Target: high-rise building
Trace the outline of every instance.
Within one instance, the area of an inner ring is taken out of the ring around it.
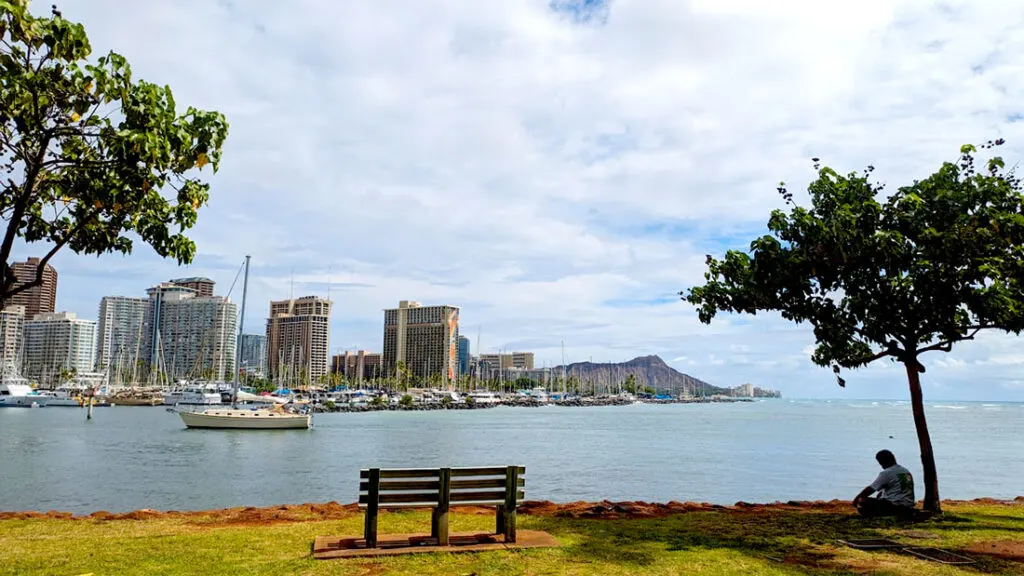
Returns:
[[[109,369],[113,381],[119,382],[133,381],[138,374],[139,361],[146,362],[150,359],[143,355],[143,343],[149,331],[145,321],[152,300],[142,297],[106,296],[101,299],[99,307],[96,370],[100,372]]]
[[[43,270],[42,283],[12,296],[7,300],[6,305],[19,305],[25,307],[25,319],[29,320],[42,313],[54,313],[58,276],[56,270],[47,263]],[[40,265],[40,258],[30,257],[24,262],[17,262],[12,265],[11,269],[17,280],[15,287],[23,285],[36,279]]]
[[[470,373],[470,360],[471,356],[470,343],[470,339],[464,336],[460,336],[458,342],[458,354],[459,376],[468,376]]]
[[[26,320],[24,326],[24,357],[23,372],[24,376],[48,386],[58,383],[62,372],[72,370],[81,373],[87,373],[92,371],[95,359],[96,321],[80,319],[72,312],[43,313],[30,320]]]
[[[480,354],[480,361],[484,362],[490,365],[493,370],[514,368],[526,370],[534,370],[534,352],[511,352],[513,353],[489,354]]]
[[[149,333],[143,343],[143,357],[149,358],[150,369],[164,370],[171,379],[187,378],[232,379],[235,360],[238,307],[228,299],[220,296],[198,297],[194,289],[166,282],[148,289],[149,303],[145,324]]]
[[[20,305],[7,305],[0,313],[0,377],[16,374],[19,368],[23,339],[23,333],[25,317],[25,307]]]
[[[343,354],[337,354],[332,357],[331,373],[341,374],[349,383],[360,383],[365,380],[371,380],[384,377],[383,366],[383,356],[379,353],[371,353],[360,350],[353,352],[347,351]]]
[[[209,278],[201,277],[190,277],[188,278],[183,278],[170,280],[169,282],[174,285],[191,289],[195,291],[196,296],[201,297],[210,297],[214,296],[214,290],[215,282]]]
[[[267,337],[263,334],[242,334],[240,340],[239,365],[239,369],[250,375],[262,376],[266,374],[267,344]]]
[[[459,308],[451,305],[423,306],[419,302],[403,300],[396,309],[386,309],[384,321],[384,368],[387,375],[396,375],[400,364],[416,379],[425,379],[438,374],[449,384],[455,380],[458,367],[458,330]]]
[[[318,382],[328,373],[331,301],[317,296],[306,296],[296,299],[272,301],[266,329],[267,345],[267,367],[269,377],[280,382],[301,385]]]

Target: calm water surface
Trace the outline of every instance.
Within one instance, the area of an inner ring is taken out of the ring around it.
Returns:
[[[909,404],[901,402],[839,401],[794,401],[783,399],[752,403],[591,408],[506,408],[450,412],[392,412],[316,415],[312,431],[210,431],[185,429],[179,418],[160,407],[96,408],[92,422],[77,408],[0,409],[0,510],[127,511],[140,508],[201,509],[248,505],[356,500],[360,467],[415,467],[525,464],[528,499],[572,500],[692,500],[725,504],[797,499],[851,498],[878,473],[872,454],[885,446],[919,478],[918,497],[923,496],[917,446]],[[1024,494],[1024,403],[927,403],[943,498],[1010,497]]]

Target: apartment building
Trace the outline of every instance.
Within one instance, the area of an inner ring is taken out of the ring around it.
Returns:
[[[146,319],[150,304],[150,299],[142,297],[106,296],[101,299],[98,315],[98,328],[96,370],[103,371],[109,368],[112,373],[123,377],[115,379],[120,383],[125,378],[131,380],[138,373],[139,360],[144,362],[149,359],[143,355],[142,345],[144,338],[149,332]]]
[[[534,370],[534,352],[511,352],[513,353],[483,354],[479,355],[480,361],[487,363],[493,370],[514,368],[525,370]]]
[[[383,355],[379,353],[373,353],[360,350],[352,352],[348,351],[332,356],[331,372],[342,375],[346,381],[357,384],[367,380],[371,380],[384,377],[383,364]]]
[[[0,313],[0,377],[16,374],[20,366],[21,355],[25,317],[25,307],[20,305],[12,305],[8,304]]]
[[[47,263],[43,270],[42,283],[12,296],[7,301],[6,305],[16,305],[25,307],[25,320],[33,319],[38,314],[54,312],[58,277],[56,270]],[[15,287],[20,286],[35,280],[40,266],[40,258],[30,257],[24,262],[16,262],[10,267],[17,280]]]
[[[149,303],[145,323],[149,333],[141,345],[151,368],[162,369],[172,380],[185,378],[232,379],[235,362],[238,307],[227,298],[218,296],[199,297],[194,289],[166,282],[148,289]]]
[[[59,381],[62,372],[72,370],[81,373],[90,373],[95,363],[96,321],[77,318],[76,314],[69,312],[42,313],[24,323],[24,358],[22,372],[25,377],[39,382],[44,385],[51,386]]]
[[[470,372],[471,351],[469,338],[461,335],[458,340],[458,372],[459,376],[468,376]]]
[[[214,292],[215,282],[209,278],[201,277],[190,277],[186,278],[175,279],[168,281],[172,284],[178,286],[192,289],[197,297],[210,297],[214,296]]]
[[[267,350],[267,337],[263,334],[242,334],[240,338],[239,369],[250,375],[262,376],[266,374]]]

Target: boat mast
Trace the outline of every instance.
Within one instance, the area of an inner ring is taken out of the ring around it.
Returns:
[[[241,345],[244,326],[244,321],[250,260],[251,256],[246,254],[245,261],[245,272],[243,282],[243,291],[238,330],[238,334],[236,340],[236,350],[234,356],[234,361],[232,396],[232,408],[237,408],[237,397],[239,385],[238,378],[239,357],[241,350]]]

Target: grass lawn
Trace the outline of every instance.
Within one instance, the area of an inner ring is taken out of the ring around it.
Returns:
[[[550,531],[561,543],[561,548],[462,554],[425,554],[377,559],[313,560],[309,551],[316,535],[360,535],[363,521],[359,513],[346,513],[343,518],[323,520],[311,513],[304,519],[295,516],[264,522],[248,522],[244,515],[162,516],[145,519],[64,519],[44,518],[0,520],[0,574],[107,575],[142,574],[247,575],[278,574],[411,575],[464,575],[761,574],[966,574],[971,573],[1024,574],[1024,563],[966,551],[978,563],[965,567],[945,566],[897,553],[857,551],[836,545],[836,538],[889,537],[913,546],[929,546],[962,551],[983,541],[1024,541],[1024,504],[949,503],[944,518],[910,525],[887,520],[862,520],[840,509],[808,510],[753,509],[691,512],[650,519],[609,520],[520,515],[519,528]],[[429,532],[429,512],[382,513],[379,533]],[[491,530],[494,517],[486,514],[452,514],[451,530]]]

